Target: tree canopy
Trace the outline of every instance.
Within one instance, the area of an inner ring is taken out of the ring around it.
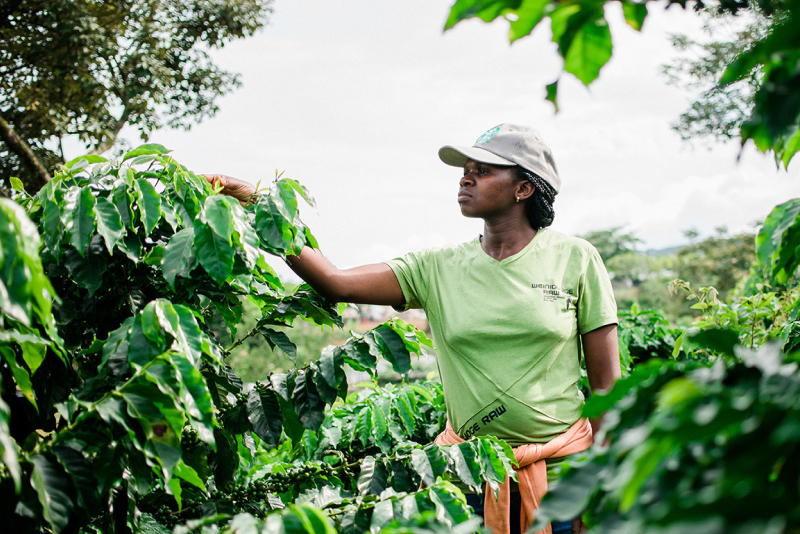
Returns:
[[[48,181],[55,167],[64,163],[63,140],[73,137],[88,145],[94,155],[110,149],[124,125],[136,125],[144,139],[161,126],[188,128],[194,123],[217,112],[216,100],[239,85],[238,76],[215,66],[207,50],[220,47],[233,39],[249,36],[265,24],[271,11],[271,0],[111,0],[100,2],[89,0],[4,0],[0,5],[0,178],[6,181],[12,176],[19,176],[29,191],[36,191]]]
[[[755,71],[760,80],[752,96],[752,103],[745,112],[746,120],[741,124],[740,135],[742,144],[752,139],[758,149],[765,152],[773,151],[776,161],[786,166],[800,147],[800,14],[800,0],[760,0],[756,7],[771,21],[763,35],[755,35],[748,47],[719,66],[725,68],[716,84],[723,90],[751,77]],[[462,20],[477,17],[487,22],[502,18],[508,20],[510,25],[509,38],[512,42],[531,33],[547,16],[550,20],[553,40],[558,46],[558,53],[564,60],[563,71],[576,76],[585,86],[593,82],[612,55],[612,39],[604,8],[611,0],[564,2],[555,0],[455,0],[444,29],[450,29]],[[641,29],[653,0],[620,0],[626,22],[637,31]],[[702,9],[707,6],[717,12],[735,15],[753,10],[749,2],[741,0],[721,0],[707,3],[701,1],[694,3],[695,8]],[[556,104],[559,78],[546,87],[548,100]],[[677,5],[686,8],[687,0],[669,0],[668,6]]]

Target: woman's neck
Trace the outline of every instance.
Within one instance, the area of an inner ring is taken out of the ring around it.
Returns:
[[[532,228],[526,219],[522,221],[505,219],[507,220],[495,224],[485,221],[484,228],[484,232],[481,242],[482,248],[486,254],[498,261],[502,260],[520,252],[533,238],[538,232]]]

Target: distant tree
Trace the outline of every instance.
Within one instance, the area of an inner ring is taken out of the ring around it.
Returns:
[[[713,286],[718,290],[720,298],[724,300],[737,284],[749,277],[751,264],[755,261],[755,235],[751,233],[742,233],[731,236],[727,236],[727,228],[718,228],[715,236],[710,237],[699,242],[679,249],[677,253],[678,260],[675,277],[689,281],[693,287]]]
[[[247,37],[264,25],[271,11],[272,0],[104,0],[3,0],[0,4],[0,180],[8,182],[9,177],[18,175],[30,192],[36,191],[49,180],[52,172],[64,160],[63,141],[73,137],[88,145],[93,155],[111,149],[124,125],[136,125],[143,140],[161,126],[186,128],[217,111],[216,99],[239,85],[238,76],[216,67],[206,50],[221,47],[232,39]]]
[[[598,251],[604,262],[608,262],[612,258],[617,255],[635,250],[636,245],[642,241],[630,233],[621,233],[622,227],[614,227],[609,229],[593,231],[581,236],[592,244]]]
[[[696,95],[687,108],[671,126],[685,140],[701,139],[716,142],[726,142],[739,137],[742,124],[747,120],[754,103],[754,95],[761,86],[763,75],[761,69],[754,67],[738,81],[727,85],[719,84],[726,67],[744,52],[766,37],[779,14],[768,14],[757,5],[752,5],[745,16],[738,16],[707,7],[701,10],[701,15],[705,20],[703,30],[708,38],[704,40],[694,40],[683,34],[672,34],[672,45],[681,55],[662,68],[669,83]]]

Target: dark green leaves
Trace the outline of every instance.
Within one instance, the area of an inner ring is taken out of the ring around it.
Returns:
[[[38,249],[40,240],[35,228],[21,207],[14,202],[7,199],[0,199],[0,265],[0,312],[29,327],[35,319],[46,325],[52,324],[51,308],[54,292],[50,283],[44,273]]]
[[[155,227],[161,217],[161,199],[152,184],[146,179],[140,178],[135,181],[136,202],[144,229],[144,235],[148,236]]]
[[[267,443],[273,446],[277,446],[281,433],[283,419],[277,397],[274,391],[268,386],[258,386],[249,393],[247,404],[247,415],[253,430],[259,437]]]
[[[794,199],[775,207],[765,221],[756,238],[756,251],[759,264],[765,270],[768,277],[774,285],[783,285],[793,276],[800,264],[800,255],[797,250],[800,245],[800,200]]]
[[[201,224],[196,224],[194,231],[194,246],[199,263],[218,285],[223,285],[228,277],[232,274],[233,268],[234,249],[225,237],[219,235],[209,226]]]
[[[85,248],[89,243],[91,237],[95,230],[95,207],[96,201],[90,189],[86,188],[71,188],[65,195],[66,206],[67,213],[65,226],[69,235],[69,241],[82,256]]]
[[[52,526],[54,532],[59,533],[67,526],[72,511],[75,506],[71,496],[72,490],[69,479],[61,466],[46,455],[36,455],[31,459],[34,466],[31,476],[31,482],[36,491],[43,510],[45,520]]]
[[[587,86],[598,77],[600,69],[610,60],[612,49],[611,35],[604,14],[604,2],[599,1],[572,3],[561,3],[548,0],[457,0],[451,9],[445,28],[449,29],[462,20],[477,17],[487,23],[503,16],[510,23],[509,38],[511,42],[530,34],[548,14],[552,23],[553,42],[557,43],[559,53],[564,59],[564,70],[574,75]],[[626,1],[624,5],[626,21],[637,29],[641,27],[647,12],[645,5]],[[557,110],[557,83],[547,86],[547,100],[552,101]]]
[[[162,272],[164,277],[174,290],[175,285],[175,280],[177,276],[186,276],[197,264],[197,259],[194,250],[195,231],[191,228],[186,228],[176,233],[171,237],[169,242],[164,251],[164,255],[161,264]]]
[[[114,249],[122,238],[125,232],[120,215],[116,208],[110,201],[103,197],[99,197],[96,201],[95,209],[97,217],[96,220],[98,233],[102,236],[109,254],[113,254]]]

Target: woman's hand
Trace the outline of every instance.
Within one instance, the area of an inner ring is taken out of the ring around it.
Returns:
[[[222,193],[237,199],[243,205],[245,205],[253,200],[256,195],[256,187],[248,182],[224,175],[218,174],[210,174],[208,175],[202,175],[213,187],[222,186]]]

